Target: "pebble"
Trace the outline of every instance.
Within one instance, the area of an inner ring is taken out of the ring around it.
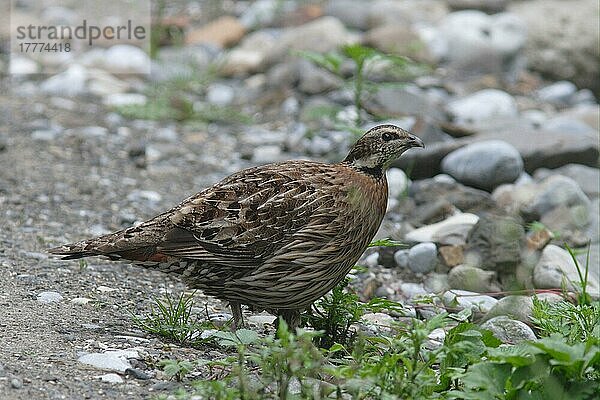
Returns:
[[[504,343],[514,345],[526,340],[535,340],[536,338],[535,334],[531,328],[521,321],[512,319],[506,316],[497,316],[485,322],[481,325],[481,328],[490,330],[494,336]]]
[[[232,320],[233,316],[231,314],[225,313],[213,313],[208,316],[209,320],[216,326],[219,327],[223,327],[227,323]]]
[[[252,161],[258,164],[264,164],[272,162],[281,159],[283,153],[279,145],[265,145],[263,146],[259,146],[254,149],[252,155]]]
[[[106,49],[103,57],[104,67],[108,72],[123,74],[150,74],[151,60],[147,53],[138,47],[132,45],[122,44],[118,44]]]
[[[577,92],[577,88],[572,82],[566,81],[558,81],[547,86],[543,88],[538,91],[537,96],[540,100],[554,104],[559,105],[567,105],[571,103],[573,95]]]
[[[402,294],[405,298],[410,300],[430,294],[424,287],[423,283],[409,283],[405,282],[400,285],[400,289]]]
[[[437,264],[437,248],[435,243],[429,242],[421,243],[414,246],[409,250],[408,259],[408,265],[409,269],[416,273],[420,273],[425,274],[433,271]]]
[[[403,250],[399,250],[394,253],[394,259],[397,266],[401,268],[408,268],[409,258],[409,250],[405,249],[401,249]]]
[[[264,315],[258,314],[260,315],[252,315],[247,318],[248,322],[259,326],[268,325],[272,325],[277,317],[270,315]]]
[[[409,183],[408,177],[406,175],[401,169],[397,168],[391,168],[387,171],[386,175],[388,183],[389,198],[393,198],[398,199],[403,195],[407,194],[406,190],[407,191]]]
[[[123,372],[132,367],[127,358],[138,358],[139,356],[137,350],[110,350],[103,353],[90,353],[82,355],[78,358],[78,362],[89,365],[99,369],[112,370]]]
[[[147,98],[145,95],[136,93],[114,93],[108,95],[103,98],[103,104],[110,107],[119,107],[135,105],[143,105],[147,103]]]
[[[380,256],[378,252],[375,252],[371,254],[364,258],[363,262],[366,267],[370,268],[374,268],[378,266]]]
[[[162,196],[158,193],[154,191],[146,190],[135,190],[127,196],[128,200],[132,202],[144,202],[150,205],[154,205],[162,200]]]
[[[72,304],[80,305],[84,305],[87,304],[93,300],[85,297],[76,297],[78,298],[73,298],[71,301]]]
[[[441,162],[442,171],[452,176],[463,184],[490,191],[501,184],[514,182],[523,173],[524,165],[523,160],[518,150],[508,143],[497,140],[488,140],[470,144],[448,154]]]
[[[493,118],[505,117],[514,118],[518,115],[516,100],[508,93],[495,89],[484,89],[459,99],[449,102],[446,108],[454,123],[461,125],[472,125],[482,123]]]
[[[147,380],[151,378],[151,376],[145,372],[137,368],[129,368],[125,370],[126,374],[136,379],[143,380]]]
[[[15,56],[10,56],[9,73],[12,75],[18,75],[35,74],[39,72],[40,68],[39,64],[33,60],[28,58]]]
[[[110,373],[99,376],[98,377],[101,381],[110,383],[115,384],[123,383],[124,382],[122,378],[117,374],[113,373]]]
[[[59,302],[63,300],[63,296],[59,293],[54,291],[46,291],[39,293],[37,296],[37,301],[43,303],[47,304],[51,303],[55,303]]]
[[[72,64],[66,71],[52,76],[40,84],[40,89],[44,92],[50,94],[71,97],[79,95],[85,92],[88,75],[86,68],[78,64]]]
[[[235,97],[235,92],[234,88],[228,85],[223,84],[219,83],[214,83],[209,86],[207,90],[206,99],[209,103],[213,105],[222,107],[230,105],[234,101]]]
[[[11,388],[19,390],[18,389],[24,388],[23,387],[23,383],[20,379],[16,378],[12,378],[10,381],[10,384]]]

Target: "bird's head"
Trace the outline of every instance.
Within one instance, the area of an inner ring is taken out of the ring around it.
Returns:
[[[373,127],[369,130],[356,142],[343,162],[362,170],[383,172],[389,167],[391,163],[407,150],[413,147],[424,147],[423,142],[419,138],[407,131],[394,125],[387,124]]]

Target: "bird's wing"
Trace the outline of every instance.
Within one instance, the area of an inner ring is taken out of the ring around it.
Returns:
[[[325,199],[324,193],[305,180],[298,179],[277,171],[256,169],[253,173],[234,176],[186,200],[173,210],[169,218],[174,228],[167,232],[155,250],[161,254],[239,267],[259,265],[277,249],[285,245],[293,234],[308,224],[313,213]]]

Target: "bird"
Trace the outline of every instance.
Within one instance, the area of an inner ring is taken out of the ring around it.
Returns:
[[[47,251],[66,260],[95,256],[127,261],[135,265],[176,275],[190,288],[228,302],[233,315],[232,330],[243,325],[242,304],[256,310],[264,310],[283,319],[292,329],[299,326],[301,312],[328,292],[348,274],[376,234],[386,212],[388,193],[386,171],[394,160],[413,147],[424,147],[422,140],[408,131],[389,123],[372,127],[359,138],[341,162],[331,163],[303,160],[284,161],[244,169],[189,197],[171,209],[135,226],[97,237],[52,248]]]

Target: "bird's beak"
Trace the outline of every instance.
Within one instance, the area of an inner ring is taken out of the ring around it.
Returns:
[[[425,146],[422,140],[416,136],[411,134],[410,136],[409,134],[409,138],[411,146],[412,147],[419,147],[424,148]]]

